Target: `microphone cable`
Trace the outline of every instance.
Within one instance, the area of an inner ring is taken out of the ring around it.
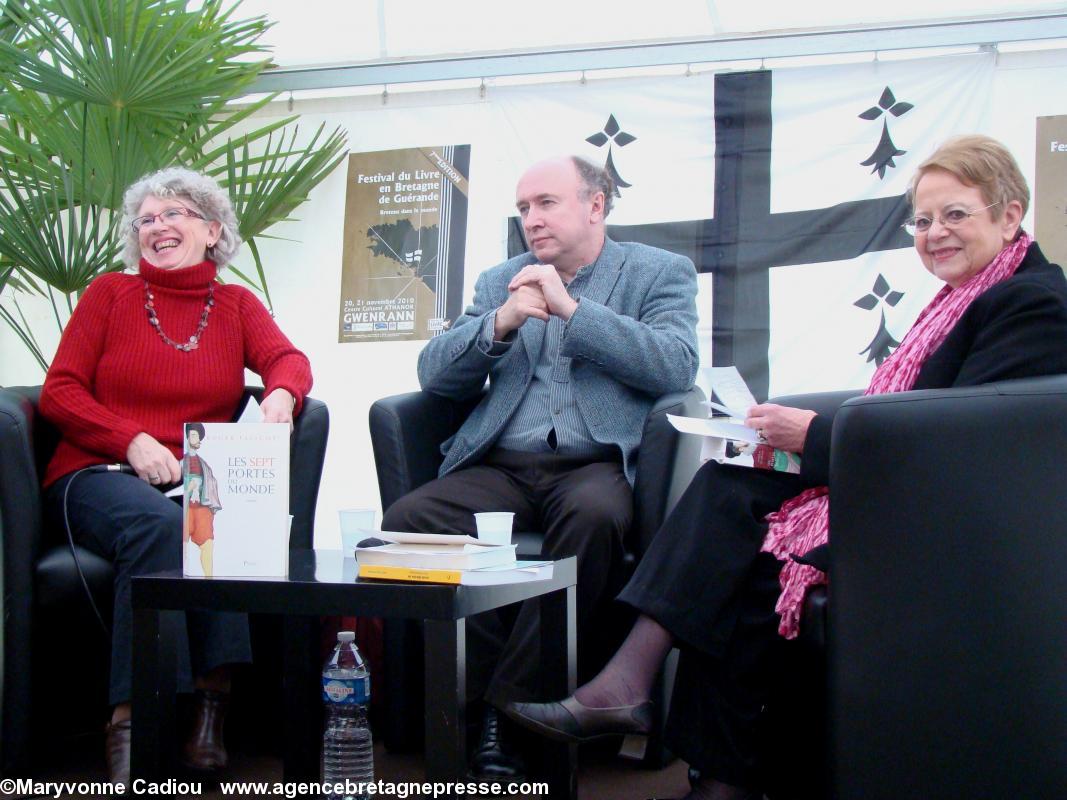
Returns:
[[[105,622],[91,591],[79,560],[74,541],[68,513],[68,498],[71,485],[83,473],[87,472],[98,473],[111,472],[131,474],[136,475],[135,471],[130,465],[117,463],[84,467],[76,471],[68,481],[63,494],[63,517],[69,548],[75,564],[76,570],[92,610],[98,621],[106,637],[110,640],[111,636],[110,628]]]

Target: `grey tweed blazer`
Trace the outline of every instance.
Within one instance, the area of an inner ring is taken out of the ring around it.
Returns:
[[[607,238],[577,308],[564,331],[559,368],[569,370],[579,410],[596,442],[618,446],[628,480],[634,482],[637,452],[645,418],[657,397],[692,387],[698,364],[696,337],[696,271],[690,259],[637,243],[616,243]],[[441,445],[445,457],[439,475],[477,463],[492,446],[519,405],[530,382],[546,323],[530,317],[519,330],[517,340],[502,355],[490,356],[476,344],[486,316],[506,302],[508,282],[524,267],[537,261],[530,252],[490,268],[478,277],[473,302],[447,332],[429,341],[418,358],[418,376],[423,390],[458,400],[478,395],[488,377],[491,389],[454,436]]]

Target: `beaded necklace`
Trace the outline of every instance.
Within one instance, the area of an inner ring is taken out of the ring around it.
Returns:
[[[165,343],[180,351],[187,352],[197,349],[202,335],[208,324],[208,319],[214,305],[213,295],[215,286],[213,281],[209,286],[208,293],[198,326],[194,334],[190,336],[186,343],[179,343],[171,339],[163,330],[154,307],[154,298],[149,283],[145,280],[145,307],[147,311],[148,321]]]

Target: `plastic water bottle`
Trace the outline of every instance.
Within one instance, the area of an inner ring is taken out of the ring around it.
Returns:
[[[374,782],[372,738],[367,719],[367,707],[370,697],[370,684],[369,671],[354,641],[355,636],[353,631],[340,631],[337,636],[338,642],[324,666],[322,677],[326,722],[323,740],[323,783],[348,785],[349,791],[328,794],[329,800],[363,800],[368,793],[356,791],[356,784]]]

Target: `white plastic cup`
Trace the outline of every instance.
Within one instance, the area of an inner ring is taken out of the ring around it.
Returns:
[[[339,509],[340,528],[343,552],[347,555],[353,555],[356,547],[360,541],[373,535],[375,528],[376,509],[363,508]]]
[[[488,544],[501,545],[511,544],[514,512],[482,512],[474,514],[478,536],[478,539]]]

